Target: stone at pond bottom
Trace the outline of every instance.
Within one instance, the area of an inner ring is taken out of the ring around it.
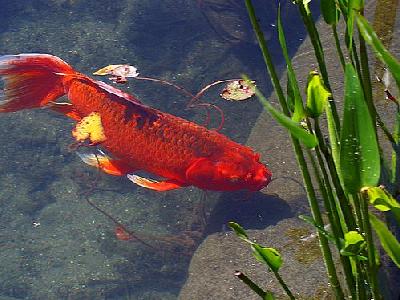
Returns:
[[[259,300],[258,296],[233,275],[236,270],[240,270],[265,290],[273,291],[277,299],[284,299],[288,298],[272,273],[267,270],[266,266],[256,261],[251,252],[250,247],[238,238],[231,230],[230,232],[210,235],[200,246],[192,258],[189,270],[189,276],[179,296],[179,300],[190,300],[217,299],[221,300],[236,299]],[[297,299],[332,299],[333,295],[329,286],[323,261],[314,230],[302,221],[296,218],[292,218],[281,221],[275,226],[271,226],[263,230],[246,230],[249,238],[266,247],[276,248],[281,254],[284,262],[279,272]]]

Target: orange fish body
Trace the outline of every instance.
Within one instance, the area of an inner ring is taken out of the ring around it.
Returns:
[[[52,109],[63,113],[79,122],[72,133],[77,140],[88,138],[92,144],[98,144],[114,157],[110,158],[104,155],[92,157],[84,156],[83,160],[92,165],[96,165],[109,174],[124,175],[138,171],[145,171],[166,179],[160,182],[139,177],[135,175],[128,175],[132,181],[142,186],[161,191],[192,185],[207,190],[230,191],[243,189],[256,191],[266,186],[270,182],[271,172],[259,160],[259,155],[249,148],[234,142],[222,134],[181,118],[160,111],[145,105],[132,96],[100,81],[96,81],[75,71],[66,63],[57,57],[45,54],[20,54],[0,57],[0,76],[5,82],[3,99],[0,103],[0,112],[8,112],[48,105]],[[65,93],[71,104],[62,104],[52,103]]]

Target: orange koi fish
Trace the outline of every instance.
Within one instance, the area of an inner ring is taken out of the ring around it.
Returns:
[[[92,145],[98,145],[110,153],[111,157],[102,152],[98,154],[80,154],[82,160],[89,165],[99,168],[106,173],[119,176],[127,175],[130,180],[140,186],[159,191],[165,191],[187,186],[194,186],[205,190],[228,191],[241,190],[258,191],[270,182],[272,174],[259,160],[260,156],[250,148],[239,144],[219,133],[189,121],[144,105],[133,96],[100,81],[96,81],[76,71],[60,58],[46,54],[21,54],[0,56],[0,77],[4,82],[4,90],[0,92],[0,112],[12,112],[29,108],[45,107],[62,113],[78,122],[71,133],[78,143],[88,142]],[[145,178],[131,174],[137,171],[144,171],[165,179],[159,181]],[[67,96],[70,102],[57,104],[56,100],[63,95]]]

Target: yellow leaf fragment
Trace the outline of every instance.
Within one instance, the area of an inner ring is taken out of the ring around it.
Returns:
[[[100,114],[96,112],[92,112],[92,113],[85,117],[80,120],[72,131],[72,135],[78,142],[82,142],[86,140],[90,140],[90,143],[95,144],[100,143],[106,140],[106,138],[102,124]]]
[[[107,66],[102,68],[93,73],[93,75],[99,75],[101,76],[108,75],[112,74],[112,71],[117,68],[123,65],[109,65]]]

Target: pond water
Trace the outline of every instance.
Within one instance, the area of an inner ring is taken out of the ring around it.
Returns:
[[[197,246],[208,233],[226,231],[226,222],[232,219],[238,220],[248,228],[263,228],[291,214],[289,208],[281,209],[269,219],[257,217],[259,211],[273,208],[274,204],[267,204],[268,192],[251,195],[244,193],[206,193],[191,187],[162,193],[137,187],[124,177],[114,177],[99,173],[81,162],[75,151],[71,149],[73,121],[51,111],[36,109],[0,115],[0,273],[0,299],[176,299],[186,279],[190,259]],[[239,78],[243,73],[254,79],[266,95],[271,94],[271,86],[242,1],[202,0],[157,1],[151,0],[94,1],[72,0],[25,0],[21,1],[1,1],[0,20],[0,54],[37,53],[50,53],[60,57],[82,73],[89,75],[100,68],[110,64],[127,64],[136,66],[141,76],[163,79],[179,85],[194,94],[206,85],[221,79]],[[189,99],[172,87],[153,82],[130,79],[128,83],[118,87],[136,96],[146,104],[166,112],[200,123],[207,117],[201,109],[185,110]],[[235,141],[244,144],[262,108],[256,99],[240,102],[228,102],[220,98],[221,86],[215,86],[204,95],[203,101],[215,104],[224,111],[225,123],[221,132]],[[278,45],[275,22],[276,6],[260,1],[254,1],[279,72],[284,69]],[[282,12],[292,56],[305,37],[304,29],[296,13],[296,7],[289,1],[282,4]],[[120,223],[141,239],[120,240],[116,238],[115,229]],[[220,121],[218,113],[211,111],[209,127],[217,127]],[[288,138],[282,130],[282,135],[276,137],[276,144]],[[261,158],[267,163],[275,159],[272,151],[268,158]],[[282,208],[282,203],[275,201],[275,206]]]

